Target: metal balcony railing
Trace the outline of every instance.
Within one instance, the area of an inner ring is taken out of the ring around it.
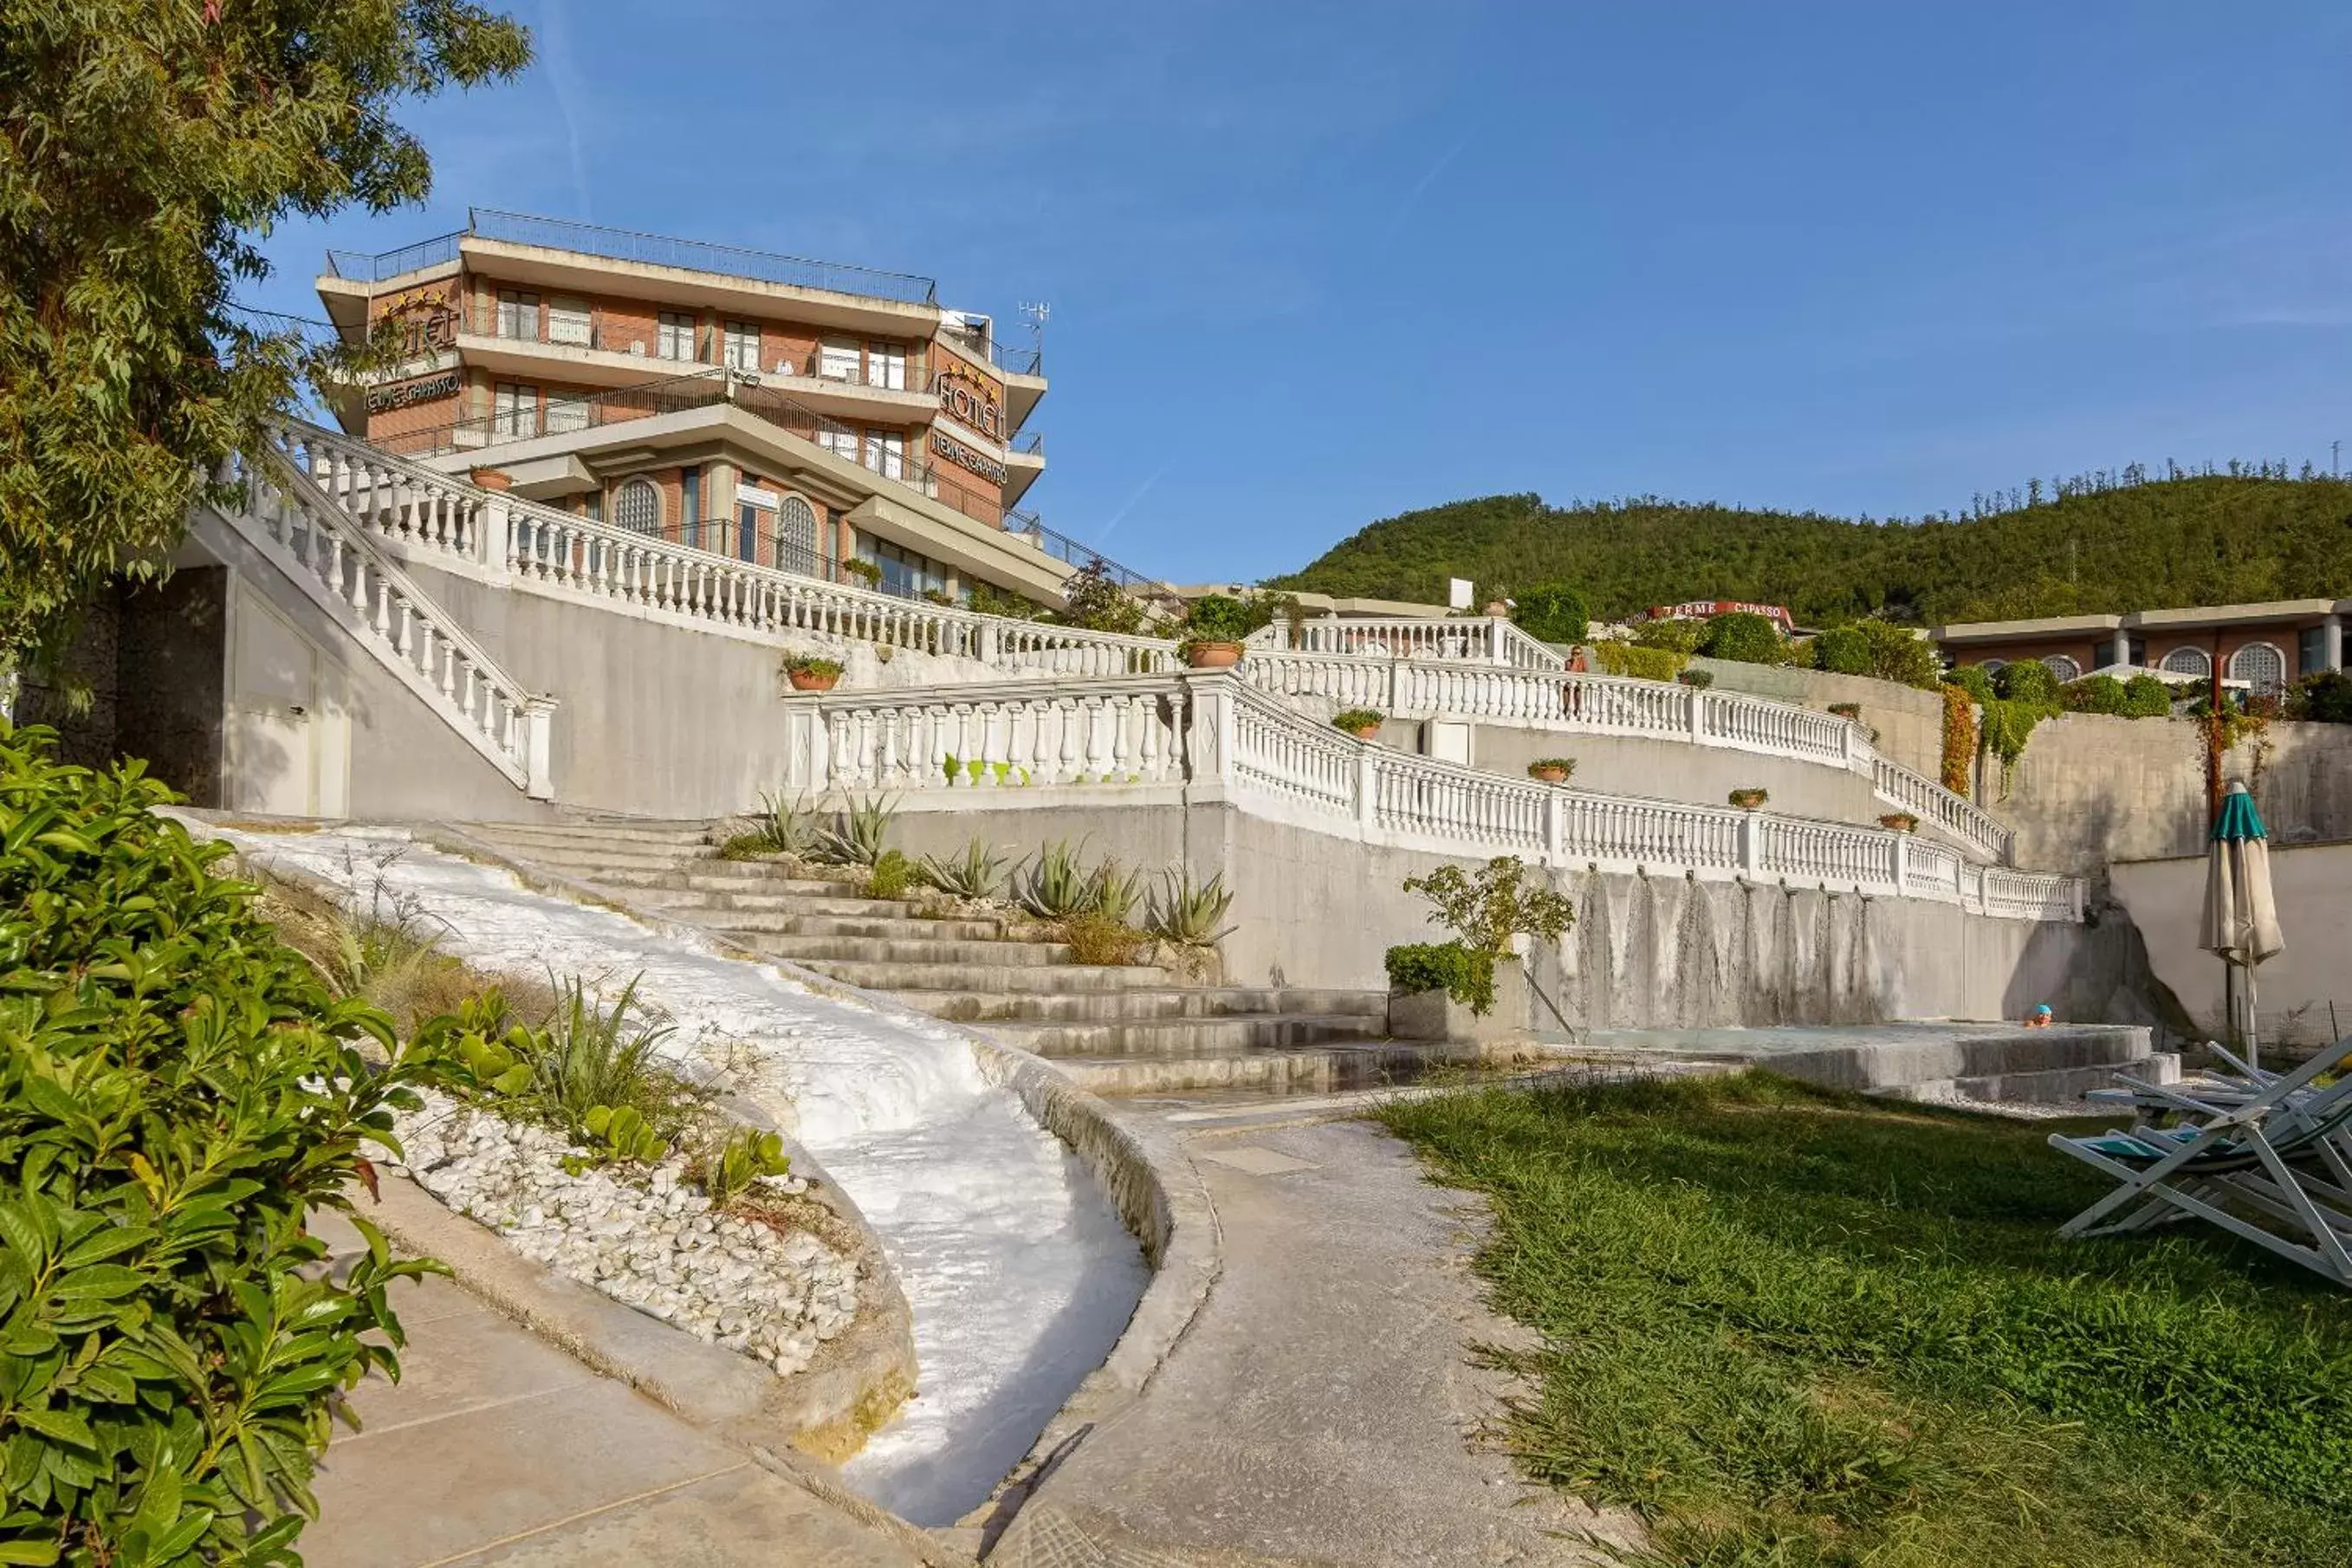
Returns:
[[[335,277],[372,283],[457,258],[462,242],[470,237],[575,252],[613,259],[915,304],[936,304],[936,280],[846,264],[476,207],[464,229],[379,255],[330,249],[326,265]]]

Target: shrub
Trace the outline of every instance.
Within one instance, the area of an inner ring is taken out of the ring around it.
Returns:
[[[557,1006],[547,1029],[510,1032],[509,1039],[520,1037],[525,1064],[531,1069],[529,1086],[496,1107],[501,1114],[553,1126],[578,1141],[591,1141],[590,1116],[593,1110],[632,1110],[667,1143],[684,1131],[700,1108],[700,1096],[661,1064],[658,1052],[673,1027],[654,1018],[638,996],[635,977],[607,1005],[600,1004],[579,977],[571,977],[557,987]]]
[[[1945,684],[1957,688],[1966,693],[1969,700],[1980,706],[1996,700],[1996,694],[1992,676],[1980,665],[1957,666],[1946,675]]]
[[[1935,690],[1939,684],[1939,661],[1935,646],[1911,629],[1879,620],[1867,620],[1857,625],[1869,648],[1869,668],[1865,672],[1871,677],[1927,690]]]
[[[6,1410],[7,1511],[0,1521],[0,1563],[287,1563],[310,1502],[308,1486],[342,1395],[373,1368],[394,1373],[403,1336],[385,1288],[436,1267],[419,1259],[394,1263],[365,1218],[351,1217],[371,1247],[346,1272],[329,1273],[304,1221],[310,1208],[347,1210],[346,1184],[375,1180],[362,1145],[382,1140],[394,1108],[415,1108],[412,1086],[444,1081],[446,1062],[427,1047],[400,1045],[390,1018],[366,1002],[331,999],[316,973],[255,913],[255,888],[217,874],[226,848],[202,845],[152,809],[174,798],[131,763],[103,773],[55,765],[48,731],[0,728],[0,1403]]]
[[[885,852],[885,842],[898,808],[896,797],[871,796],[851,803],[846,811],[837,815],[832,826],[818,832],[812,848],[814,857],[827,863],[851,867],[873,868]]]
[[[1814,668],[1859,677],[1872,674],[1872,658],[1869,642],[1859,626],[1849,626],[1827,629],[1811,641]]]
[[[1730,805],[1745,810],[1759,809],[1769,801],[1769,792],[1766,788],[1751,786],[1733,789],[1727,793],[1727,801]]]
[[[2152,674],[2136,675],[2124,683],[2126,715],[2132,718],[2164,718],[2171,715],[2172,691],[2166,682]],[[2347,715],[2352,715],[2352,709],[2347,709]]]
[[[883,575],[879,563],[857,558],[841,561],[840,567],[845,574],[856,579],[869,589],[877,588]]]
[[[1402,885],[1405,891],[1420,894],[1433,905],[1429,921],[1450,928],[1460,941],[1496,955],[1507,952],[1515,936],[1524,933],[1547,942],[1556,942],[1573,924],[1573,907],[1566,898],[1546,887],[1527,885],[1525,865],[1517,857],[1495,857],[1472,878],[1457,866],[1445,866],[1425,877],[1407,879]]]
[[[1589,611],[1585,601],[1575,589],[1564,584],[1551,583],[1529,587],[1517,595],[1513,619],[1528,636],[1549,643],[1580,643],[1589,635]]]
[[[1861,704],[1853,702],[1836,702],[1828,705],[1827,711],[1833,715],[1859,722],[1861,715]]]
[[[1663,681],[1675,680],[1690,658],[1686,652],[1636,643],[1602,641],[1589,645],[1596,660],[1607,674]]]
[[[1150,934],[1179,945],[1202,947],[1213,945],[1233,929],[1222,925],[1234,895],[1223,886],[1221,872],[1203,883],[1195,883],[1188,867],[1166,869],[1148,900],[1144,926]]]
[[[1970,791],[1972,765],[1979,747],[1979,732],[1975,714],[1976,698],[1956,680],[1944,685],[1941,689],[1944,711],[1941,737],[1941,784],[1958,795],[1966,796]]]
[[[1702,689],[1711,688],[1716,679],[1714,672],[1707,670],[1685,668],[1676,673],[1674,679],[1679,683],[1694,689]]]
[[[1005,863],[1005,858],[992,851],[986,841],[977,836],[969,840],[961,858],[944,861],[926,855],[916,870],[918,879],[938,890],[958,898],[979,900],[992,897]]]
[[[2302,678],[2290,690],[2287,710],[2288,717],[2309,721],[2352,724],[2352,676],[2340,671],[2323,671]]]
[[[1344,710],[1335,715],[1331,721],[1335,727],[1351,732],[1363,729],[1378,727],[1383,721],[1384,715],[1375,710],[1359,709]]]
[[[1482,1016],[1495,1005],[1495,952],[1455,941],[1441,943],[1402,944],[1388,948],[1384,958],[1391,989],[1403,994],[1440,990]]]
[[[1210,594],[1192,602],[1181,626],[1188,642],[1242,642],[1254,631],[1270,621],[1270,613],[1260,613],[1251,603],[1224,595]]]
[[[1708,619],[1697,650],[1709,657],[1728,661],[1759,664],[1777,664],[1786,661],[1786,645],[1777,623],[1766,616],[1752,612],[1734,611]]]
[[[867,875],[863,889],[865,897],[874,900],[902,900],[915,878],[916,868],[899,849],[892,848],[884,851],[875,861]]]
[[[1706,622],[1680,618],[1662,618],[1643,622],[1634,628],[1633,640],[1637,646],[1665,650],[1688,656],[1698,652],[1706,629]]]
[[[735,1127],[714,1131],[701,1140],[689,1157],[686,1175],[702,1189],[712,1207],[721,1210],[730,1209],[764,1178],[787,1174],[791,1164],[778,1133],[749,1127]]]
[[[2030,704],[2053,711],[2060,707],[2059,681],[2050,668],[2038,660],[2023,659],[2006,664],[1993,682],[1996,693],[2000,700]]]
[[[2124,683],[2112,676],[2098,673],[2067,684],[2061,689],[2061,700],[2065,710],[2119,716],[2125,713],[2127,705]]]
[[[1889,830],[1904,832],[1916,832],[1919,825],[1919,819],[1916,814],[1899,811],[1882,815],[1878,818],[1880,825]]]
[[[1058,921],[1055,934],[1073,950],[1073,962],[1083,965],[1122,966],[1135,963],[1140,956],[1145,937],[1123,921],[1099,910],[1087,910]]]
[[[1110,576],[1107,564],[1097,559],[1074,573],[1063,584],[1064,606],[1052,616],[1058,623],[1087,629],[1121,634],[1134,634],[1141,628],[1145,607],[1122,589]]]

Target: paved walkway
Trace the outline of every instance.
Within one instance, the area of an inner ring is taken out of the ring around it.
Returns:
[[[310,1568],[423,1568],[442,1564],[622,1568],[917,1568],[918,1560],[896,1542],[549,1345],[445,1279],[396,1287],[395,1301],[409,1341],[398,1385],[373,1376],[353,1394],[363,1431],[338,1431],[315,1487],[322,1516],[303,1533],[299,1547]],[[331,1220],[318,1227],[339,1252],[356,1243],[356,1234]]]
[[[1011,1568],[1181,1568],[1273,1563],[1349,1564],[1351,1568],[1487,1568],[1499,1564],[1588,1564],[1606,1560],[1577,1538],[1594,1518],[1544,1489],[1525,1486],[1488,1436],[1504,1389],[1496,1377],[1470,1364],[1475,1344],[1517,1342],[1525,1331],[1486,1311],[1465,1264],[1484,1212],[1473,1195],[1429,1186],[1407,1148],[1364,1122],[1285,1126],[1283,1110],[1234,1122],[1198,1120],[1200,1106],[1130,1110],[1139,1131],[1181,1141],[1209,1184],[1223,1240],[1223,1271],[1202,1313],[1140,1399],[1093,1429],[1041,1481],[989,1561]]]

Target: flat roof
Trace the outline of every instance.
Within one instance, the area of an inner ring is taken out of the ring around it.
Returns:
[[[2306,598],[2248,604],[2145,610],[2126,613],[1952,624],[1929,628],[1929,635],[1937,642],[1963,643],[2015,640],[2158,627],[2189,628],[2315,618],[2352,611],[2352,599]]]

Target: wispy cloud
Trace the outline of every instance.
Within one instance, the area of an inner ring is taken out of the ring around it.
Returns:
[[[1174,466],[1172,458],[1151,474],[1114,512],[1098,531],[1094,542],[1097,549],[1107,545],[1110,536],[1119,524]]]
[[[1376,249],[1384,250],[1396,239],[1406,221],[1422,198],[1444,172],[1468,146],[1476,136],[1478,128],[1475,126],[1455,142],[1434,162],[1422,177],[1405,195],[1396,207]]]
[[[581,219],[593,220],[594,216],[574,100],[590,97],[583,92],[570,32],[564,0],[546,0],[541,34],[549,81],[565,136],[573,192]]]

